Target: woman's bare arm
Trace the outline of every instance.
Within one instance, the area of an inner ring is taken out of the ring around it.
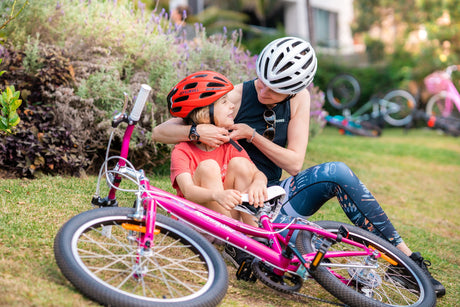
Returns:
[[[172,118],[154,127],[152,137],[153,141],[169,144],[175,144],[184,141],[189,141],[188,135],[190,131],[191,125],[186,125],[183,119],[179,118]],[[224,143],[229,141],[229,132],[224,128],[223,128],[208,124],[201,124],[197,126],[197,132],[200,136],[199,141],[209,146],[216,147],[221,145]]]

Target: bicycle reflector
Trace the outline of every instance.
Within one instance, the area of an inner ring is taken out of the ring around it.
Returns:
[[[427,124],[428,127],[432,128],[434,127],[436,122],[436,118],[435,116],[431,116],[428,121]]]
[[[316,269],[319,265],[324,256],[328,249],[332,244],[332,242],[328,239],[324,239],[316,254],[311,263],[309,269],[311,271],[315,271]]]
[[[144,226],[132,224],[126,223],[122,223],[122,227],[127,230],[139,232],[144,233],[146,232],[146,227]],[[155,236],[156,235],[160,233],[160,230],[159,229],[155,229],[154,232]]]

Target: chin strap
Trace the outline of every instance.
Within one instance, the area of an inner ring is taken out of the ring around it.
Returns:
[[[214,114],[214,103],[210,105],[209,106],[209,111],[210,123],[213,125],[215,125]]]

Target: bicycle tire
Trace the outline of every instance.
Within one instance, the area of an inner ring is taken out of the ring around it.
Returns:
[[[417,106],[417,102],[413,95],[408,92],[404,90],[399,89],[397,90],[393,90],[385,94],[381,102],[380,108],[383,115],[385,121],[389,124],[393,126],[404,126],[412,122],[412,117],[413,111]]]
[[[150,252],[140,253],[136,232],[122,228],[122,222],[132,225],[145,226],[145,222],[137,222],[128,216],[134,212],[133,208],[113,207],[89,210],[76,216],[62,226],[55,238],[54,245],[55,258],[58,266],[63,274],[78,290],[91,299],[103,305],[122,306],[173,306],[177,307],[192,306],[216,306],[225,296],[228,286],[228,275],[226,266],[221,256],[211,244],[194,230],[182,223],[159,214],[156,215],[155,228],[161,231],[155,235]]]
[[[356,78],[349,74],[339,74],[332,79],[327,85],[326,96],[329,103],[336,109],[340,110],[350,108],[355,105],[361,95],[361,91],[359,83]]]
[[[434,95],[428,100],[425,111],[428,116],[445,117],[449,117],[460,118],[459,113],[454,111],[456,108],[454,103],[452,103],[452,110],[445,110],[446,106],[446,100],[448,97],[452,100],[455,100],[455,96],[451,93],[446,91],[442,91]]]
[[[377,258],[379,268],[371,270],[367,278],[357,268],[354,272],[349,268],[331,267],[332,273],[326,266],[320,266],[310,273],[315,280],[329,292],[343,302],[352,306],[371,306],[375,307],[390,306],[424,306],[436,306],[436,296],[430,281],[425,273],[408,257],[387,241],[367,231],[355,226],[332,221],[320,221],[315,223],[330,232],[337,233],[341,224],[349,231],[347,238],[366,245],[378,250],[396,262],[409,273],[414,282],[412,290],[395,281],[396,276],[401,278],[401,274],[396,275],[394,267],[382,257]],[[296,246],[302,254],[314,252],[321,241],[321,237],[310,232],[300,231],[296,240]],[[363,264],[363,257],[342,258],[328,258],[328,262],[344,262],[358,264]],[[351,244],[335,243],[328,249],[331,251],[352,250]],[[341,275],[343,279],[338,279],[335,274]]]

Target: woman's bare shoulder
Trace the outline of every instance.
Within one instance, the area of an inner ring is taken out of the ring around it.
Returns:
[[[228,100],[234,104],[236,109],[239,109],[239,107],[241,103],[242,98],[243,84],[241,83],[236,85],[235,85],[233,90],[232,91],[228,93]]]

